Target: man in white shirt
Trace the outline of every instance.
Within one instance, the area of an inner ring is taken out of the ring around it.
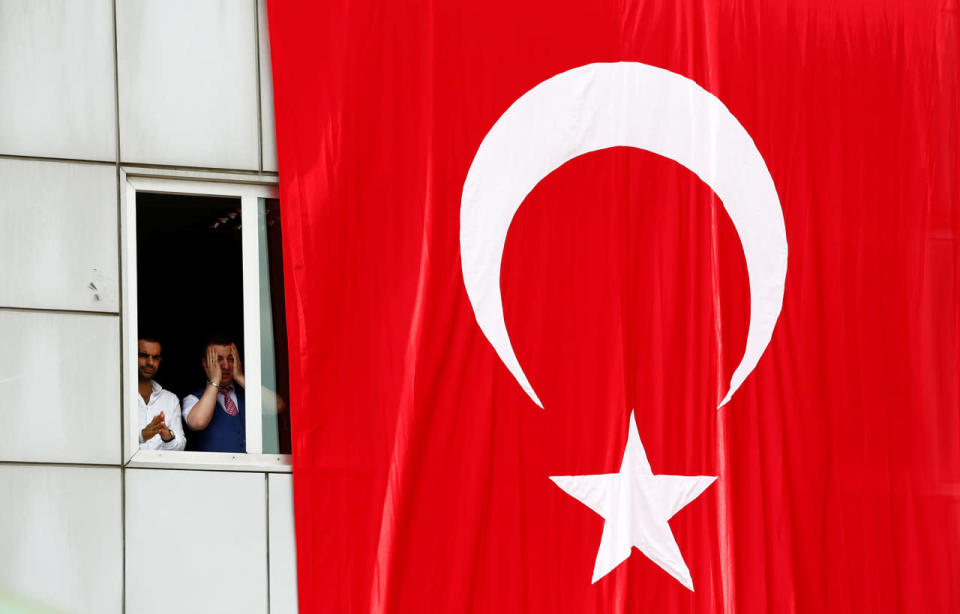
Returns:
[[[150,450],[183,450],[186,444],[186,440],[181,422],[180,404],[176,395],[163,389],[154,379],[161,360],[161,345],[156,339],[141,337],[138,342],[138,413],[140,432],[140,448]]]

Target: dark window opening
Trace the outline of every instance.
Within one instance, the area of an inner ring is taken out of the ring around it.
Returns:
[[[243,333],[243,295],[240,199],[139,193],[137,197],[137,270],[138,323],[141,334],[149,331],[160,338],[163,348],[163,360],[155,380],[181,398],[202,388],[206,382],[201,360],[204,341],[212,334],[222,334],[236,338],[242,353]]]

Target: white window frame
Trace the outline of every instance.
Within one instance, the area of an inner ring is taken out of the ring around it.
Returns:
[[[123,374],[124,465],[131,467],[270,472],[291,472],[291,455],[262,454],[262,428],[260,332],[260,279],[258,245],[258,198],[278,198],[277,177],[273,176],[129,168],[121,168],[121,242]],[[242,278],[243,282],[244,351],[243,360],[245,380],[246,424],[247,453],[233,453],[145,450],[139,449],[137,357],[138,323],[137,288],[136,197],[139,192],[200,196],[239,198],[241,205]]]

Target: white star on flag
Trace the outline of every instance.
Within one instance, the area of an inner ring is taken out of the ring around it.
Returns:
[[[654,475],[639,436],[633,411],[631,412],[628,438],[619,473],[575,476],[550,476],[552,480],[564,491],[584,504],[605,519],[592,579],[594,583],[606,575],[629,557],[634,546],[688,589],[694,590],[691,576],[667,521],[681,509],[696,498],[715,480],[716,476],[692,476]]]

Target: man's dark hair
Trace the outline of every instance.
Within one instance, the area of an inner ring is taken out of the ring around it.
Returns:
[[[200,349],[201,357],[206,358],[207,352],[207,348],[212,345],[229,345],[236,342],[233,336],[220,331],[218,331],[209,335],[203,344]]]
[[[138,336],[138,341],[143,341],[160,344],[161,342],[157,336],[154,336],[154,333],[152,331],[145,333],[141,332]]]

